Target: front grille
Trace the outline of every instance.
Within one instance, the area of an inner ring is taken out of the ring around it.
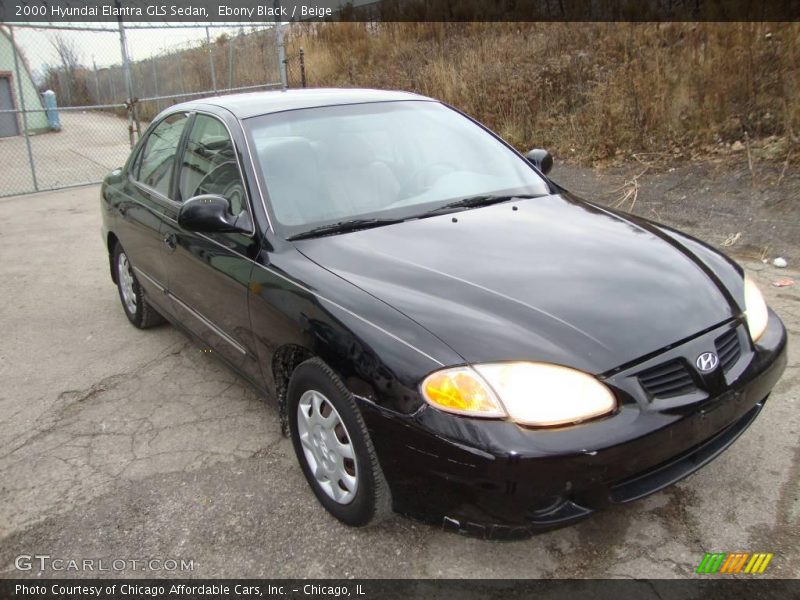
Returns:
[[[639,381],[644,390],[654,397],[666,398],[688,393],[696,389],[695,384],[683,361],[675,359],[642,372],[638,376]]]
[[[720,364],[725,372],[726,372],[737,362],[741,355],[741,348],[736,328],[726,332],[715,340],[715,345]]]

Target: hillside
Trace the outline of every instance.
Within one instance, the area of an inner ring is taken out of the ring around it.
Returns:
[[[586,163],[618,158],[668,158],[730,153],[746,145],[755,158],[796,163],[800,141],[800,83],[797,66],[800,62],[800,24],[790,23],[319,23],[290,25],[287,35],[290,85],[300,86],[299,48],[304,50],[308,86],[357,86],[411,90],[440,98],[483,121],[521,149],[543,145],[562,158]]]

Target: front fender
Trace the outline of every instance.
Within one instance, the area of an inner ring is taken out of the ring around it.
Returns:
[[[408,414],[418,409],[423,404],[416,388],[425,376],[438,368],[463,363],[464,359],[430,332],[392,307],[311,261],[293,248],[260,257],[253,272],[250,288],[250,307],[251,321],[267,386],[274,391],[276,383],[271,366],[276,353],[288,345],[307,349],[309,353],[321,358],[337,372],[351,391],[360,398],[397,412]]]

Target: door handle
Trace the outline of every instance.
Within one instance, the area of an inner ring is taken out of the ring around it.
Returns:
[[[163,240],[166,246],[170,251],[175,250],[176,246],[176,239],[174,234],[167,234]]]

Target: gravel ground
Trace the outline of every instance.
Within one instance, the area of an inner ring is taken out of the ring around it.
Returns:
[[[776,553],[765,577],[800,577],[800,378],[798,350],[791,343],[788,368],[756,423],[713,464],[667,490],[630,505],[614,508],[577,525],[519,542],[494,543],[463,537],[399,517],[370,530],[347,529],[318,507],[296,464],[290,443],[280,435],[276,408],[173,328],[167,325],[143,332],[128,325],[110,278],[100,231],[97,186],[0,200],[0,277],[3,282],[0,357],[0,576],[41,575],[16,571],[13,560],[20,554],[41,554],[70,559],[112,559],[173,558],[193,561],[193,577],[690,577],[706,551],[760,551]],[[741,230],[738,249],[793,336],[800,334],[800,286],[778,289],[769,284],[780,275],[798,277],[797,218],[778,231],[761,224],[778,217],[762,204],[771,202],[772,191],[754,197],[750,190],[729,197],[736,210],[713,191],[725,175],[704,176],[694,167],[655,175],[653,190],[644,178],[634,210],[683,227],[715,243]],[[576,191],[608,197],[635,170],[599,172],[561,167],[554,176]],[[782,271],[752,260],[752,249],[767,244],[789,257],[791,267]],[[113,575],[146,576],[169,574],[126,570]],[[671,200],[686,195],[684,204]],[[72,575],[47,571],[44,575]]]
[[[603,169],[591,169],[556,164],[552,174],[556,181],[577,194],[677,228],[715,245],[742,260],[759,260],[764,256],[771,258],[781,256],[800,268],[800,170],[794,166],[771,162],[754,162],[752,173],[743,154],[720,158],[650,166],[638,162],[628,163]]]

